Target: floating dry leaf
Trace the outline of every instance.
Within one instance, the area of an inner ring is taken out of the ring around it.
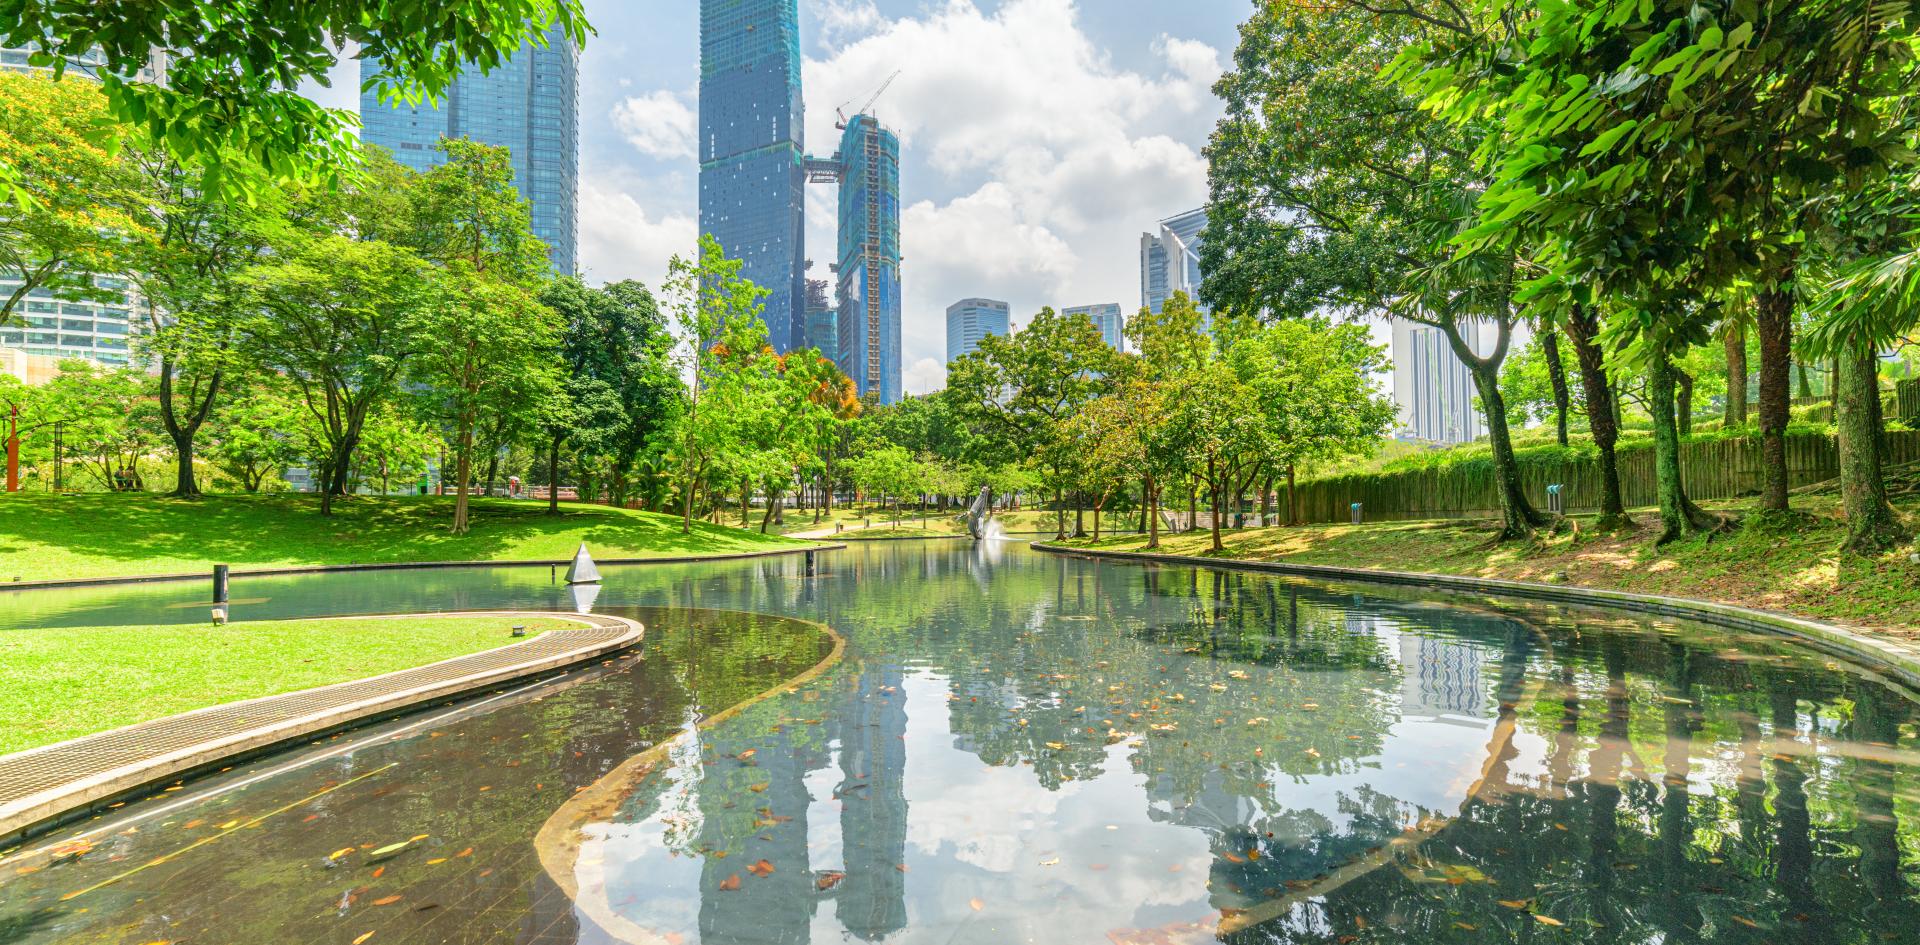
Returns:
[[[384,906],[399,902],[403,899],[403,895],[396,894],[374,900],[371,904],[375,906]]]
[[[353,940],[352,945],[361,945],[371,939],[375,933],[374,931],[369,931],[359,936]]]
[[[1542,924],[1554,927],[1562,927],[1564,923],[1549,916],[1534,914],[1533,918]]]
[[[775,867],[767,860],[761,859],[746,868],[749,872],[760,878],[764,878],[775,871]]]
[[[846,878],[846,873],[838,871],[826,871],[819,874],[816,880],[816,887],[823,891],[832,889]]]
[[[969,899],[969,906],[974,911],[980,911],[984,909],[985,904],[983,900],[977,897]]]

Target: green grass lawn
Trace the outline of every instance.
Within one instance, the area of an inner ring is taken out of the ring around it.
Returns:
[[[245,622],[224,626],[146,626],[0,630],[0,755],[208,706],[374,676],[519,642],[510,638],[511,618],[410,617],[373,620],[312,620]],[[565,620],[523,620],[531,636],[541,630],[578,626]]]
[[[1911,547],[1870,558],[1837,550],[1845,529],[1831,497],[1795,497],[1795,507],[1807,514],[1791,524],[1771,523],[1752,517],[1734,531],[1656,547],[1657,517],[1651,509],[1637,510],[1633,531],[1599,534],[1588,528],[1592,516],[1576,516],[1583,530],[1543,536],[1533,543],[1491,544],[1492,521],[1423,521],[1232,530],[1223,533],[1224,557],[1556,583],[1713,600],[1836,621],[1902,636],[1920,637],[1920,565],[1910,561]],[[1211,555],[1207,531],[1161,536],[1163,554]],[[1068,543],[1117,551],[1142,551],[1144,535]],[[1920,531],[1920,499],[1902,503],[1909,525]],[[1722,512],[1742,513],[1742,502],[1706,503]]]
[[[231,494],[184,501],[150,494],[88,494],[73,496],[19,493],[0,497],[0,582],[206,572],[217,562],[245,568],[442,561],[565,560],[585,541],[597,559],[639,558],[762,551],[805,544],[795,540],[699,522],[683,536],[678,517],[592,505],[562,504],[560,516],[547,516],[545,503],[475,499],[472,530],[462,537],[448,534],[453,499],[442,497],[354,498],[339,501],[331,518],[319,515],[317,498],[310,495],[247,496]]]

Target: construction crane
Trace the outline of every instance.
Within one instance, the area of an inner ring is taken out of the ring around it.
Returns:
[[[903,70],[897,70],[882,83],[865,104],[855,111],[855,115],[866,113],[901,73]],[[844,110],[845,105],[850,104],[851,100],[835,108],[837,118],[835,126],[837,130],[843,130],[847,127],[848,117]]]

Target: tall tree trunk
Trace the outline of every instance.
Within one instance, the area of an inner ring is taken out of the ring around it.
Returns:
[[[1199,528],[1197,519],[1198,509],[1197,499],[1198,491],[1197,484],[1190,483],[1188,487],[1188,501],[1190,519],[1186,531],[1193,531]]]
[[[1546,524],[1551,520],[1531,505],[1524,493],[1517,461],[1511,441],[1503,395],[1499,389],[1498,366],[1482,361],[1471,370],[1484,407],[1494,465],[1495,478],[1503,515],[1502,540],[1513,540],[1531,537],[1535,527]]]
[[[482,495],[491,497],[497,476],[499,461],[498,449],[494,448],[490,453],[485,476],[485,484]]]
[[[1680,460],[1680,435],[1676,415],[1677,372],[1668,356],[1656,352],[1649,360],[1647,373],[1649,399],[1653,417],[1658,502],[1664,529],[1658,543],[1665,543],[1718,527],[1721,523],[1719,519],[1696,506],[1686,495]]]
[[[1676,418],[1679,435],[1683,440],[1692,436],[1694,396],[1694,379],[1691,374],[1676,366],[1673,370],[1678,389],[1676,401]]]
[[[1606,372],[1604,352],[1598,342],[1598,319],[1589,307],[1576,305],[1570,314],[1567,326],[1579,366],[1591,434],[1598,453],[1602,489],[1600,514],[1596,527],[1609,529],[1628,523],[1619,473],[1616,450],[1619,428],[1614,393]]]
[[[1143,497],[1147,512],[1145,526],[1149,539],[1145,549],[1152,550],[1160,548],[1159,535],[1160,528],[1159,511],[1159,488],[1154,476],[1149,473],[1145,479],[1145,493]]]
[[[1862,554],[1879,554],[1909,537],[1889,503],[1883,472],[1877,406],[1879,397],[1876,354],[1872,343],[1863,340],[1848,342],[1836,358],[1836,406],[1841,494],[1848,531],[1845,547]]]
[[[474,435],[470,428],[462,431],[457,448],[456,469],[457,484],[453,526],[451,530],[454,535],[466,535],[469,530],[469,499],[471,471],[471,457]]]
[[[1274,478],[1269,474],[1262,482],[1260,520],[1262,525],[1269,527],[1273,526],[1274,508]]]
[[[1543,325],[1541,335],[1542,350],[1547,360],[1549,376],[1556,410],[1556,432],[1558,444],[1563,447],[1568,446],[1568,417],[1570,406],[1570,396],[1568,383],[1559,348],[1557,329],[1551,325]]]
[[[1796,362],[1798,385],[1797,397],[1804,401],[1811,401],[1814,396],[1810,378],[1810,372],[1806,362]]]
[[[1290,526],[1297,526],[1302,524],[1298,501],[1296,464],[1289,462],[1287,466],[1286,476],[1287,482],[1287,505],[1286,524]]]
[[[1792,320],[1794,297],[1790,281],[1792,274],[1789,269],[1775,285],[1761,292],[1756,301],[1756,330],[1759,336],[1758,407],[1757,419],[1762,439],[1763,482],[1760,509],[1767,511],[1789,511],[1789,483],[1785,437],[1791,414]],[[1805,383],[1804,367],[1801,379]]]
[[[202,495],[194,471],[194,439],[208,416],[217,397],[223,378],[222,372],[214,371],[209,378],[207,391],[199,403],[189,403],[184,417],[177,400],[174,385],[175,376],[174,363],[170,357],[162,356],[160,360],[159,406],[163,426],[174,444],[176,455],[176,485],[172,496],[194,498]]]
[[[1727,393],[1722,426],[1729,428],[1744,425],[1748,417],[1748,401],[1746,331],[1744,323],[1735,320],[1725,331],[1723,340],[1727,367]]]
[[[1221,538],[1221,520],[1223,513],[1222,501],[1223,485],[1214,459],[1209,456],[1208,465],[1211,521],[1210,525],[1211,548],[1216,554],[1223,550]]]
[[[1084,520],[1085,502],[1085,493],[1080,490],[1075,490],[1075,527],[1073,537],[1077,539],[1087,537]]]
[[[1145,533],[1149,531],[1149,518],[1152,514],[1150,499],[1153,486],[1153,478],[1151,474],[1143,475],[1141,490],[1141,505],[1140,532]]]
[[[1055,499],[1057,528],[1055,540],[1066,540],[1064,497],[1063,491],[1056,486]]]

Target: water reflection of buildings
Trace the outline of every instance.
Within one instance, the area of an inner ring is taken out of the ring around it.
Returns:
[[[1481,720],[1488,718],[1486,692],[1483,682],[1485,651],[1472,643],[1406,628],[1400,621],[1378,615],[1349,612],[1346,616],[1348,632],[1368,634],[1389,642],[1398,662],[1401,677],[1400,706],[1403,717],[1447,722],[1449,718]]]
[[[906,877],[899,867],[905,862],[908,804],[905,794],[906,714],[901,668],[887,665],[861,674],[851,710],[837,716],[842,783],[838,789],[842,799],[840,823],[845,877],[838,890],[835,916],[846,930],[862,940],[875,941],[905,928],[907,921],[905,902]]]

